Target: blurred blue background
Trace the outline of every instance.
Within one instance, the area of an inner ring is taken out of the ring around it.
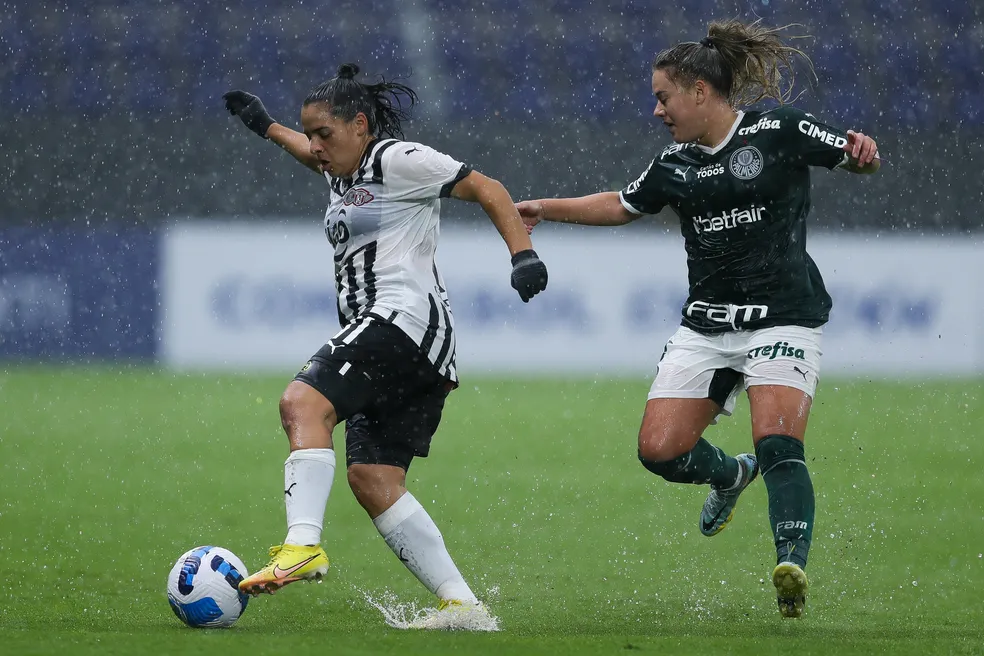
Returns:
[[[679,41],[701,39],[710,20],[734,17],[777,25],[800,23],[790,31],[814,35],[796,43],[813,58],[818,78],[800,70],[798,103],[831,123],[875,135],[890,165],[874,181],[817,175],[817,227],[829,230],[852,229],[952,232],[979,228],[984,117],[984,9],[979,1],[949,0],[921,3],[886,0],[692,0],[685,3],[565,0],[479,2],[438,0],[244,2],[130,0],[55,2],[7,1],[0,4],[0,102],[7,167],[1,174],[0,222],[68,221],[150,223],[186,217],[315,218],[325,204],[321,182],[224,113],[220,95],[233,87],[257,93],[278,121],[296,127],[300,103],[308,89],[332,75],[338,64],[353,60],[367,73],[404,78],[420,92],[422,102],[406,129],[408,138],[425,141],[504,181],[515,197],[577,194],[624,186],[670,138],[651,118],[650,65],[656,52]],[[472,209],[462,208],[465,219],[477,216]]]

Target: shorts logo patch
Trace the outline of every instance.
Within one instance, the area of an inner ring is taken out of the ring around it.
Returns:
[[[747,352],[747,359],[765,359],[772,360],[778,357],[787,357],[805,361],[805,350],[794,346],[790,346],[788,342],[777,342],[770,346],[758,347]]]
[[[730,170],[735,177],[742,180],[750,180],[758,176],[761,172],[763,168],[764,160],[759,150],[753,146],[745,146],[735,151],[731,156],[729,162]]]
[[[308,371],[311,367],[313,363],[313,361],[309,360],[301,369],[301,373]]]

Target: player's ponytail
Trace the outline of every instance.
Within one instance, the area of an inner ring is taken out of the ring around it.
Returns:
[[[403,139],[402,121],[409,118],[411,109],[418,99],[416,93],[409,87],[403,84],[382,79],[377,84],[365,84],[355,79],[360,69],[356,64],[346,63],[338,67],[335,77],[314,88],[303,101],[304,106],[316,103],[324,103],[328,105],[332,115],[347,121],[353,120],[358,113],[363,113],[367,118],[370,132],[375,136],[388,136]]]
[[[676,83],[689,88],[699,79],[704,80],[728,100],[733,107],[748,106],[768,97],[782,104],[789,101],[792,94],[794,79],[794,59],[802,56],[812,72],[812,64],[808,56],[799,49],[786,45],[780,37],[780,33],[793,25],[770,29],[759,21],[748,24],[733,19],[726,21],[715,21],[710,24],[707,36],[699,42],[684,42],[659,53],[653,63],[653,70],[663,70]],[[810,38],[804,34],[786,37],[793,39]]]

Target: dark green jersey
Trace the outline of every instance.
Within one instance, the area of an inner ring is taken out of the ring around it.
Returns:
[[[806,251],[806,219],[810,206],[810,166],[833,168],[846,162],[846,133],[823,124],[803,111],[786,105],[767,112],[740,113],[726,140],[714,149],[695,144],[675,144],[663,150],[640,177],[619,194],[624,207],[637,214],[655,214],[667,205],[679,215],[688,257],[689,297],[683,309],[683,325],[705,333],[786,325],[816,327],[826,323],[832,303],[817,267]]]

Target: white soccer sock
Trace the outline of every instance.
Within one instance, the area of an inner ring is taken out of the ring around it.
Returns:
[[[320,545],[325,509],[333,482],[336,463],[334,449],[313,448],[292,451],[285,462],[285,500],[288,531],[284,544],[305,545]]]
[[[407,491],[389,508],[373,520],[374,525],[395,554],[426,588],[441,599],[452,599],[476,603],[476,597],[464,580],[448,553],[441,533],[420,503]]]

